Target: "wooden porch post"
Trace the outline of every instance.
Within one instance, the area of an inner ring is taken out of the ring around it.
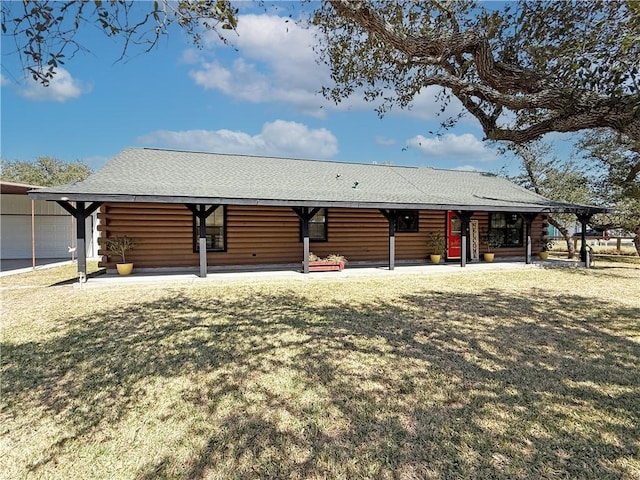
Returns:
[[[208,208],[203,204],[198,205],[190,204],[186,204],[186,206],[194,215],[199,221],[199,237],[198,242],[200,274],[198,275],[202,278],[206,278],[208,265],[207,266],[206,225],[206,220],[220,205],[213,205]]]
[[[469,228],[469,222],[474,212],[472,211],[455,211],[456,216],[461,220],[461,244],[460,265],[462,268],[466,267],[468,253],[469,244],[468,240]]]
[[[581,239],[580,260],[584,263],[586,268],[590,268],[590,262],[587,255],[587,251],[586,234],[587,224],[591,218],[591,214],[587,213],[577,213],[576,215],[581,224]]]
[[[398,214],[396,210],[388,210],[380,209],[380,212],[384,215],[388,222],[389,230],[389,238],[388,249],[389,255],[388,266],[389,270],[394,270],[395,264],[395,227]]]
[[[309,227],[308,208],[306,207],[302,210],[304,210],[304,215],[302,219],[302,231],[301,231],[303,242],[303,273],[308,275],[309,271],[309,254],[310,250],[309,231]]]
[[[76,206],[74,207],[67,201],[57,201],[58,204],[73,216],[76,220],[76,240],[78,277],[80,282],[83,283],[87,281],[86,252],[86,247],[85,240],[86,220],[103,202],[93,202],[87,208],[84,201],[76,201]]]
[[[309,236],[309,221],[317,214],[321,207],[317,207],[310,211],[309,212],[309,207],[291,207],[301,220],[301,233],[303,244],[303,274],[309,274],[309,243],[310,245]]]
[[[533,220],[537,217],[537,213],[525,213],[521,215],[525,223],[525,260],[525,264],[532,264],[532,226]]]
[[[32,264],[32,269],[36,269],[36,256],[35,233],[35,200],[31,198],[31,242]]]
[[[200,278],[206,278],[207,274],[207,266],[206,230],[206,219],[204,205],[199,205],[199,216],[200,220],[199,225],[199,252],[200,274]]]

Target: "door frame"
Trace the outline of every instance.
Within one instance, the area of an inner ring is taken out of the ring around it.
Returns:
[[[445,220],[446,240],[446,259],[459,259],[461,252],[461,222],[454,212],[450,210],[446,212]],[[457,221],[459,226],[458,235],[454,235],[453,225],[453,221]]]

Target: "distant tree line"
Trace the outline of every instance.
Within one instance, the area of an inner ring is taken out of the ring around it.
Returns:
[[[68,184],[75,181],[81,181],[85,179],[92,173],[92,169],[86,164],[80,161],[71,162],[67,162],[51,157],[38,157],[33,161],[24,161],[18,160],[12,161],[0,160],[0,179],[4,181],[45,187],[51,186]]]

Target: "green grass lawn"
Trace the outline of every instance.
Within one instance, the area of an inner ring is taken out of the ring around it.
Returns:
[[[598,263],[596,269],[529,269],[477,273],[469,271],[444,275],[414,275],[341,280],[245,282],[79,289],[56,280],[20,279],[2,283],[2,383],[0,429],[0,478],[203,479],[289,478],[334,479],[514,479],[640,479],[640,264]]]

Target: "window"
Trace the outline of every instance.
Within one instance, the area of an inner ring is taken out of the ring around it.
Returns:
[[[327,224],[327,208],[321,208],[309,221],[309,237],[310,241],[327,241],[328,237],[327,232],[328,231]],[[302,242],[302,219],[300,222],[300,239]]]
[[[490,230],[493,232],[497,232],[502,240],[502,247],[518,247],[523,245],[523,221],[519,214],[503,213],[492,213],[490,216]]]
[[[206,245],[207,251],[226,251],[226,207],[222,206],[217,208],[206,220]],[[198,217],[194,215],[193,218],[193,238],[194,252],[199,252],[199,231],[200,221]],[[209,204],[205,207],[209,208]]]
[[[418,232],[419,216],[419,212],[416,210],[402,210],[398,212],[396,220],[395,231],[398,232]]]

